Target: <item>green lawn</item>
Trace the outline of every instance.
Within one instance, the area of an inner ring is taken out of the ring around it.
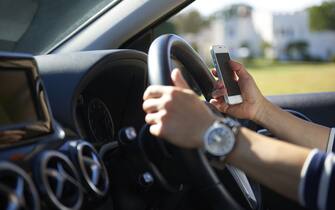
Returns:
[[[335,63],[277,63],[273,63],[269,61],[259,60],[247,65],[247,68],[254,77],[263,94],[268,95],[282,94],[299,93],[318,92],[331,91],[335,91]]]

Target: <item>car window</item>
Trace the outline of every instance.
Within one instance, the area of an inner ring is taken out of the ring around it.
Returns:
[[[88,23],[89,19],[93,18],[114,5],[120,1],[116,0],[0,0],[0,50],[3,51],[25,52],[35,54],[40,54],[47,51],[82,26]]]
[[[192,45],[206,61],[208,65],[212,66],[209,49],[212,44],[223,44],[228,47],[232,58],[243,63],[254,77],[262,92],[266,95],[335,91],[335,12],[335,2],[318,0],[288,2],[284,0],[279,2],[246,0],[241,3],[234,3],[234,1],[215,1],[216,4],[210,4],[205,0],[198,0],[159,26],[154,31],[155,36],[165,33],[175,33],[180,35]]]

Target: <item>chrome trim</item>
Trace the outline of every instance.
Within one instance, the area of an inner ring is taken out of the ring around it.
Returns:
[[[141,176],[140,174],[139,181],[139,182],[142,186],[147,187],[151,186],[154,182],[154,178],[152,174],[149,172],[144,172]]]
[[[286,111],[296,116],[297,117],[298,117],[307,121],[312,122],[312,120],[304,114],[300,112],[290,109],[284,109],[284,111]]]
[[[28,209],[35,210],[40,210],[40,200],[37,191],[33,182],[26,172],[24,170],[10,162],[0,162],[0,179],[6,172],[12,177],[17,175],[15,187],[12,190],[11,186],[8,186],[9,183],[0,183],[0,190],[6,193],[8,198],[8,203],[5,209],[6,210]],[[26,202],[30,199],[30,202]],[[30,204],[32,206],[26,206]],[[28,187],[30,189],[25,189]]]
[[[229,165],[226,165],[227,169],[228,169],[235,180],[239,186],[242,192],[252,209],[257,209],[258,203],[254,192],[245,173],[237,168],[234,167]]]
[[[132,140],[134,140],[137,136],[137,134],[135,128],[131,127],[129,127],[125,129],[125,134],[127,138],[127,139]]]
[[[94,192],[100,196],[105,196],[109,189],[109,179],[108,174],[103,162],[99,156],[99,155],[92,145],[87,142],[82,142],[77,145],[77,155],[79,166],[85,181]],[[89,155],[84,153],[88,151],[89,151]],[[98,185],[102,182],[102,186]],[[88,150],[86,151],[85,152],[86,147]]]
[[[42,187],[44,187],[47,195],[55,206],[60,209],[65,210],[79,210],[82,204],[83,200],[83,192],[82,187],[79,181],[79,177],[75,168],[69,159],[63,154],[59,152],[55,151],[48,151],[42,154],[41,161],[41,167],[39,173],[42,183]],[[65,183],[69,183],[76,187],[77,187],[78,195],[78,200],[71,206],[67,206],[61,202],[62,195],[64,190]],[[56,168],[51,168],[47,165],[52,158],[58,159],[56,163]],[[56,187],[55,192],[51,187],[49,181],[50,177],[56,180]],[[65,170],[66,166],[70,171]]]
[[[272,137],[273,136],[271,132],[267,129],[261,129],[257,130],[257,133],[265,136]]]

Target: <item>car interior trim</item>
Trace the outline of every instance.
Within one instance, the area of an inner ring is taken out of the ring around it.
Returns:
[[[115,7],[104,14],[91,24],[84,28],[69,40],[65,42],[57,48],[48,53],[61,53],[79,51],[111,49],[117,49],[124,43],[150,25],[166,15],[172,10],[185,2],[190,3],[194,0],[163,0],[165,1],[150,0],[132,1],[134,0],[123,0]]]
[[[76,29],[65,37],[60,41],[54,45],[53,46],[52,48],[48,49],[47,49],[43,52],[40,53],[42,54],[49,54],[51,53],[60,46],[68,40],[69,40],[78,33],[90,24],[94,23],[94,21],[100,17],[119,3],[122,1],[120,0],[113,0],[107,5],[99,12],[87,20]]]
[[[300,178],[301,178],[299,183],[298,194],[299,201],[304,207],[306,203],[306,202],[304,198],[304,194],[305,188],[304,190],[306,179],[306,174],[311,161],[315,154],[317,154],[318,149],[313,149],[308,155],[304,163],[300,174]]]
[[[41,76],[45,82],[47,91],[50,95],[49,99],[50,101],[51,107],[57,119],[66,127],[74,131],[80,131],[78,123],[76,119],[75,110],[78,98],[80,94],[92,80],[105,72],[109,72],[119,68],[117,66],[130,66],[134,65],[146,71],[146,62],[147,58],[145,53],[133,50],[106,50],[104,51],[96,51],[80,52],[64,54],[54,54],[42,56],[36,56],[36,59],[41,70]],[[64,94],[55,94],[62,88]],[[59,84],[63,84],[60,88]]]
[[[334,150],[335,132],[335,128],[331,128],[328,142],[326,151],[329,152],[333,152]]]

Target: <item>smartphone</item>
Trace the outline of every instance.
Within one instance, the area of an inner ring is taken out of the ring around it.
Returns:
[[[238,104],[243,102],[240,89],[238,85],[237,81],[234,80],[234,73],[231,68],[229,64],[230,58],[228,50],[224,45],[213,45],[210,50],[213,62],[215,67],[217,71],[218,79],[222,81],[223,81],[227,90],[227,95],[223,96],[226,103],[231,105]]]

